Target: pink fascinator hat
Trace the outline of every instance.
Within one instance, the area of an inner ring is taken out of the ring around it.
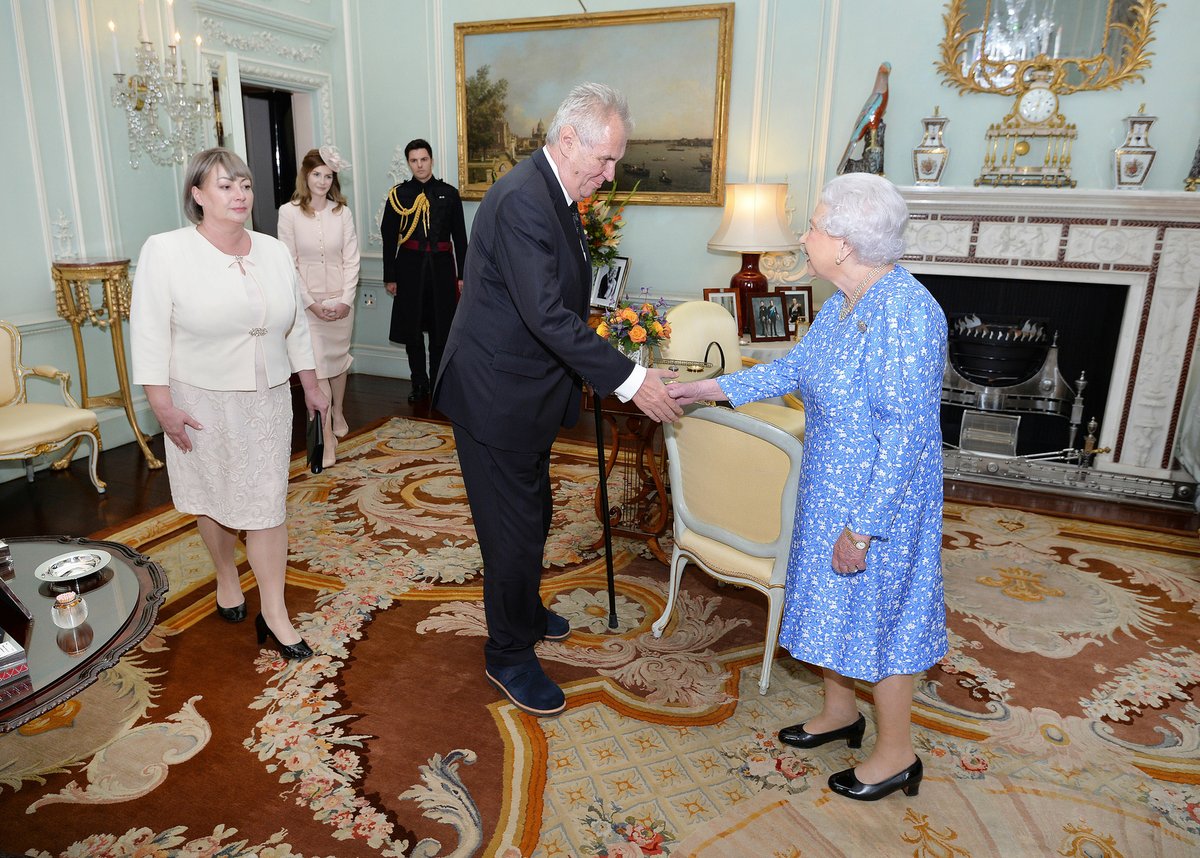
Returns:
[[[336,172],[340,172],[350,169],[350,163],[343,158],[336,147],[329,144],[319,147],[319,154],[326,165]]]

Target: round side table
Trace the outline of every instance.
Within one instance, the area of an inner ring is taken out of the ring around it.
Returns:
[[[121,322],[129,318],[131,289],[128,273],[129,259],[83,259],[53,262],[51,271],[56,293],[56,311],[71,327],[78,360],[82,408],[122,407],[150,469],[160,469],[164,464],[150,450],[147,437],[138,424],[132,402],[129,374]],[[109,331],[119,387],[119,391],[95,396],[89,395],[86,357],[81,332],[84,322]],[[102,291],[100,304],[93,304],[91,285],[99,281]]]

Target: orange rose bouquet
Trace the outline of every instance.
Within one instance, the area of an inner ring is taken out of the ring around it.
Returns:
[[[652,304],[648,299],[639,304],[623,301],[604,315],[596,329],[598,335],[607,339],[627,355],[636,356],[644,346],[651,351],[670,338],[671,330],[665,318],[666,303],[662,298]]]
[[[593,267],[607,266],[616,258],[621,237],[621,230],[624,224],[622,212],[637,189],[637,182],[621,202],[616,201],[616,183],[603,198],[591,197],[579,201],[577,205],[580,217],[587,240]]]

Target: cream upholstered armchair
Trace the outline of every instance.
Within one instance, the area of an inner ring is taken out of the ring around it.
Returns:
[[[661,351],[662,360],[667,363],[673,357],[682,361],[710,362],[717,366],[723,364],[723,373],[733,372],[745,365],[753,365],[757,361],[742,357],[736,320],[724,307],[712,301],[689,301],[673,306],[666,315],[672,330],[671,336]],[[737,409],[785,429],[803,441],[805,421],[803,405],[795,395],[789,394],[783,397],[786,407],[770,403],[758,402],[747,403]],[[689,374],[686,370],[680,370],[680,381],[687,381]]]
[[[104,493],[107,487],[97,474],[97,459],[101,446],[97,417],[93,411],[78,407],[69,390],[69,375],[50,366],[27,367],[21,363],[21,339],[19,331],[8,322],[0,321],[0,460],[23,460],[29,482],[34,480],[32,458],[70,445],[68,452],[51,466],[56,470],[69,466],[71,455],[81,439],[89,440],[89,475],[98,492]],[[27,402],[26,381],[30,375],[59,381],[65,405]]]
[[[662,616],[652,625],[652,633],[659,638],[670,620],[684,568],[691,562],[717,580],[752,588],[767,595],[768,617],[759,691],[766,694],[780,629],[789,553],[795,516],[803,444],[786,430],[732,409],[702,406],[689,409],[679,421],[665,428],[674,519],[674,542],[667,599]]]

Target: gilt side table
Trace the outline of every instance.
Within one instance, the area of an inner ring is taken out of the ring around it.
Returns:
[[[138,424],[133,406],[122,324],[130,316],[131,288],[128,274],[129,260],[82,259],[69,261],[57,261],[52,264],[52,276],[56,292],[56,311],[71,326],[79,369],[81,403],[84,408],[104,407],[122,407],[150,469],[160,469],[164,464],[150,450],[147,437]],[[89,395],[86,357],[81,331],[84,322],[109,331],[119,388],[116,392],[95,396]],[[92,302],[92,285],[99,281],[102,291],[100,304]]]

